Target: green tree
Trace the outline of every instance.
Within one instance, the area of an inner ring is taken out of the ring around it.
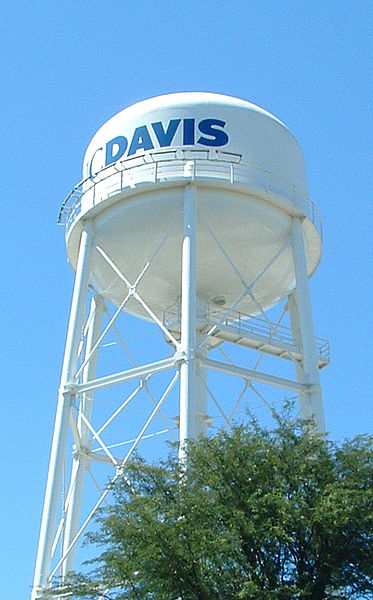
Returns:
[[[87,542],[101,545],[104,551],[93,563],[93,569],[89,577],[75,576],[66,589],[72,597],[92,599],[100,597],[99,592],[109,588],[108,598],[120,600],[246,600],[252,598],[258,600],[320,600],[328,598],[373,598],[373,439],[365,435],[337,445],[311,432],[313,428],[281,421],[275,430],[269,431],[252,422],[248,427],[241,427],[190,443],[188,447],[188,468],[185,473],[174,456],[160,466],[149,465],[138,459],[128,466],[126,476],[116,488],[114,504],[100,514],[97,533],[90,534]]]

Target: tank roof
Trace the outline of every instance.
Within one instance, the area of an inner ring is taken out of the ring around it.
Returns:
[[[227,95],[209,92],[177,92],[153,97],[136,103],[120,111],[117,115],[125,110],[129,118],[131,113],[135,114],[172,106],[185,107],[198,104],[198,105],[219,104],[226,106],[237,107],[251,110],[272,119],[288,130],[285,124],[279,119],[269,112],[258,106],[252,103],[242,99]]]

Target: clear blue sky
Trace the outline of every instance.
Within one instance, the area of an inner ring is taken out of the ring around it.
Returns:
[[[89,140],[104,121],[126,106],[151,96],[176,91],[213,91],[240,97],[264,107],[285,122],[300,142],[306,156],[311,196],[322,212],[324,232],[323,259],[311,283],[316,333],[331,341],[332,362],[322,373],[327,426],[333,439],[372,431],[373,420],[372,381],[372,299],[373,277],[372,261],[373,33],[373,3],[369,0],[314,0],[243,0],[229,3],[222,0],[156,0],[55,2],[5,0],[0,10],[1,94],[2,281],[1,308],[2,319],[1,524],[0,597],[28,598],[34,564],[73,275],[66,262],[63,230],[55,225],[60,203],[80,177],[82,157]]]

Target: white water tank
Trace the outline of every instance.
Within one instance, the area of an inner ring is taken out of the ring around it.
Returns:
[[[245,282],[251,285],[255,300],[249,293],[238,308],[249,315],[258,313],[258,302],[264,310],[289,294],[295,284],[292,251],[288,241],[292,215],[302,216],[309,276],[316,270],[321,254],[321,228],[317,210],[309,198],[303,154],[299,145],[288,129],[273,115],[246,101],[223,95],[191,92],[166,95],[147,100],[124,109],[104,124],[94,136],[87,149],[83,165],[83,183],[76,189],[67,224],[66,239],[69,262],[76,268],[80,236],[84,220],[90,219],[93,224],[95,242],[91,270],[91,285],[114,305],[119,306],[129,291],[125,281],[133,286],[140,276],[137,292],[159,318],[181,298],[181,244],[183,228],[182,213],[185,186],[192,184],[196,188],[198,211],[197,249],[197,296],[208,305],[231,306],[245,290]],[[131,298],[124,309],[143,317],[147,314],[135,299]],[[141,274],[149,261],[150,265],[141,278]]]

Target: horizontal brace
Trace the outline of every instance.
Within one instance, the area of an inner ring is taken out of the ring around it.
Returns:
[[[221,362],[205,358],[201,360],[201,364],[210,369],[241,377],[246,380],[255,381],[298,392],[307,392],[311,391],[311,384],[304,384],[290,380],[252,370]]]
[[[104,388],[115,385],[135,379],[140,379],[150,374],[154,374],[160,372],[176,367],[183,357],[181,354],[176,353],[173,357],[120,372],[99,378],[80,384],[67,385],[65,388],[66,393],[70,393],[79,394]]]

